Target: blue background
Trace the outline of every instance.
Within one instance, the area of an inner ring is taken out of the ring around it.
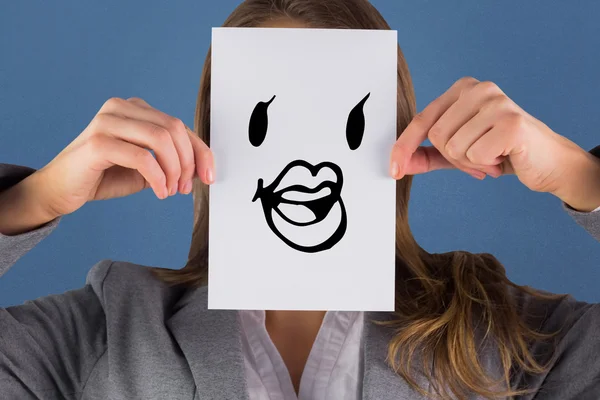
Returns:
[[[100,2],[60,1],[1,2],[0,24],[0,162],[42,167],[81,132],[107,98],[138,96],[191,126],[201,70],[210,39],[211,26],[219,26],[239,2],[230,0],[208,1],[193,0],[128,2],[109,0]],[[523,108],[587,150],[600,143],[598,102],[600,59],[600,2],[579,2],[577,8],[559,1],[478,1],[462,2],[378,0],[373,2],[398,34],[412,73],[420,110],[465,74],[495,82]],[[512,280],[555,292],[568,292],[585,301],[600,301],[600,246],[563,212],[559,201],[550,195],[530,192],[512,176],[481,182],[457,172],[443,171],[417,177],[413,188],[410,215],[411,225],[418,240],[428,251],[464,250],[493,253],[504,263]],[[106,258],[180,269],[186,261],[192,229],[192,196],[176,196],[160,202],[148,191],[128,198],[92,203],[62,220],[58,229],[27,255],[0,279],[0,306],[4,306],[82,286],[87,272],[96,261]]]

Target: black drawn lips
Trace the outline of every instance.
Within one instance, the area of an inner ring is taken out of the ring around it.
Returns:
[[[260,199],[267,222],[272,231],[291,247],[304,252],[316,252],[328,249],[337,243],[345,233],[346,225],[346,214],[341,195],[341,191],[343,184],[343,175],[340,167],[331,162],[324,162],[314,165],[302,160],[296,160],[289,163],[280,173],[270,185],[263,187],[263,179],[258,179],[257,189],[252,201]],[[274,226],[271,211],[275,211],[287,223],[297,226],[306,226],[316,224],[324,220],[336,203],[340,204],[342,215],[339,225],[334,234],[322,243],[311,246],[300,246],[287,238]],[[274,191],[287,173],[294,167],[301,167],[306,168],[314,178],[322,168],[330,168],[336,176],[336,181],[327,180],[312,188],[297,184],[286,187],[277,191]],[[304,206],[314,213],[315,218],[307,222],[299,222],[291,220],[278,208],[281,203]],[[311,194],[317,193],[324,188],[329,188],[330,194],[319,198],[304,201],[285,199],[283,195],[289,192],[297,192]]]
[[[296,160],[287,165],[272,183],[266,187],[262,188],[263,180],[259,179],[256,193],[252,201],[268,196],[271,207],[285,220],[289,223],[299,226],[304,226],[314,224],[323,220],[340,197],[342,182],[342,176],[341,171],[337,165],[325,162],[314,166],[303,160]],[[314,178],[322,168],[330,168],[335,174],[337,178],[335,182],[327,180],[323,182],[314,188],[309,188],[302,185],[292,185],[274,192],[274,191],[286,174],[294,167],[300,166],[308,169]],[[285,203],[295,205],[303,205],[312,211],[315,216],[314,220],[307,222],[297,222],[290,219],[278,209],[279,203]],[[324,188],[330,188],[330,194],[320,198],[312,200],[300,201],[286,199],[282,196],[288,192],[297,192],[311,194],[317,193]]]

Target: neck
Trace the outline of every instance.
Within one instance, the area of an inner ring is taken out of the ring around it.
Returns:
[[[279,352],[288,370],[294,387],[297,394],[299,390],[300,381],[303,370],[325,315],[326,311],[266,311],[265,325],[268,333]]]
[[[324,311],[274,311],[266,311],[266,324],[267,330],[271,329],[275,331],[289,330],[293,330],[300,334],[305,331],[318,331],[321,325],[326,312]]]

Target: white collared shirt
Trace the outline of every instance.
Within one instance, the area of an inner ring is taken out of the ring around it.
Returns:
[[[362,337],[364,312],[327,311],[306,363],[301,379],[298,396],[296,394],[287,367],[267,332],[265,324],[265,311],[239,311],[242,328],[242,343],[248,389],[250,400],[323,400],[337,398],[348,400],[359,400],[362,396],[362,384],[363,348]]]

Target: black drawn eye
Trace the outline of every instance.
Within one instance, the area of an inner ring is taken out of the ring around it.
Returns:
[[[251,144],[255,147],[260,146],[263,142],[266,136],[268,128],[268,115],[267,111],[269,106],[276,96],[275,95],[267,102],[259,102],[255,107],[251,115],[249,125],[249,139]]]
[[[364,104],[370,96],[369,92],[351,111],[348,117],[346,129],[346,137],[348,145],[351,150],[356,150],[360,145],[362,141],[365,127],[365,119],[363,109]]]

